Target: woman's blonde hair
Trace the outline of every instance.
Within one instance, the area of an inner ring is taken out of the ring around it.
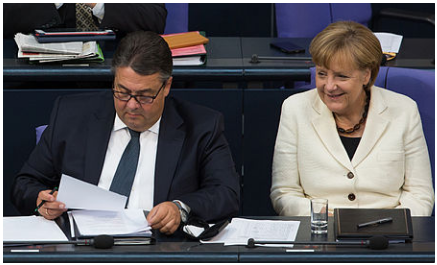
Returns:
[[[331,24],[318,34],[311,42],[309,51],[315,64],[328,68],[334,57],[349,61],[352,65],[361,70],[370,69],[371,75],[369,82],[365,87],[368,90],[374,83],[378,74],[383,55],[380,43],[374,34],[366,27],[358,23],[350,21],[340,21]]]

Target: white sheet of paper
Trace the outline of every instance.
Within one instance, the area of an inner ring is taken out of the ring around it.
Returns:
[[[374,33],[375,35],[378,39],[380,41],[383,52],[391,52],[398,53],[400,48],[403,37],[404,36],[390,33]]]
[[[13,241],[17,242],[28,241],[63,241],[67,242],[68,239],[56,223],[52,220],[48,220],[41,216],[14,216],[12,217],[3,217],[3,241]]]
[[[125,208],[127,197],[101,188],[97,186],[71,177],[67,175],[62,174],[59,189],[57,197],[57,201],[65,203],[67,209],[73,209],[100,210],[109,211],[117,211],[122,210]]]
[[[102,234],[117,235],[151,235],[151,229],[143,212],[141,209],[126,209],[117,212],[111,211],[102,211],[76,210],[72,211],[72,214],[81,236],[94,236]]]
[[[233,218],[230,224],[220,233],[209,241],[200,241],[203,243],[224,243],[225,246],[234,245],[247,245],[248,238],[253,238],[260,241],[295,241],[300,223],[299,221],[264,220],[256,220],[240,218]],[[283,247],[294,247],[291,243],[290,245],[264,245],[262,246]]]

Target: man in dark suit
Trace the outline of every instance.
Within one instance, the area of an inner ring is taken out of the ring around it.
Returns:
[[[48,201],[39,209],[39,214],[48,219],[54,219],[66,211],[64,203],[56,201],[57,192],[50,196],[50,191],[59,184],[61,175],[65,174],[96,185],[103,188],[112,190],[113,182],[124,151],[132,138],[130,134],[139,133],[140,149],[138,163],[129,197],[128,208],[151,209],[147,219],[153,228],[167,234],[173,234],[182,222],[186,221],[187,214],[209,221],[216,221],[231,217],[237,213],[239,208],[239,182],[228,144],[223,133],[223,116],[215,111],[183,101],[168,97],[172,81],[172,56],[167,44],[158,34],[140,31],[128,34],[120,43],[114,56],[112,64],[115,75],[113,91],[61,97],[56,101],[49,125],[43,134],[39,143],[17,176],[13,184],[12,201],[22,214],[29,215],[42,200]]]
[[[3,20],[4,38],[12,38],[17,32],[26,33],[32,33],[34,29],[61,28],[76,28],[76,8],[74,3],[55,4],[51,3],[41,3],[35,4],[27,3],[13,4],[3,4]],[[94,11],[96,4],[86,4],[93,8],[94,20],[99,28],[110,28],[117,31],[117,35],[123,36],[127,33],[140,30],[151,31],[161,34],[164,32],[167,12],[164,4],[153,4],[149,3],[145,4],[138,3],[130,4],[125,4],[97,3],[98,13]]]

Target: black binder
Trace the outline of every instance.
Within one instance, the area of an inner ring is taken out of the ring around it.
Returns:
[[[347,240],[360,240],[369,238],[373,236],[380,235],[387,237],[390,240],[404,240],[407,242],[412,240],[413,236],[413,231],[410,210],[408,209],[344,209],[346,208],[339,209],[337,207],[334,211],[335,236],[338,241]],[[380,224],[371,225],[359,228],[357,225],[383,219],[392,217],[392,221]]]

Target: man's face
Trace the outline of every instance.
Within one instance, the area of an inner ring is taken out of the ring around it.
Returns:
[[[123,101],[114,96],[114,104],[117,114],[122,121],[132,130],[142,132],[147,130],[157,122],[161,116],[164,108],[164,102],[165,98],[169,93],[172,81],[172,76],[165,82],[164,87],[162,81],[159,77],[159,72],[151,75],[143,75],[137,74],[131,67],[120,67],[115,70],[114,91],[125,93],[137,96],[156,96],[152,103],[141,104],[133,98],[131,98],[127,101]],[[161,91],[158,90],[162,87]]]

